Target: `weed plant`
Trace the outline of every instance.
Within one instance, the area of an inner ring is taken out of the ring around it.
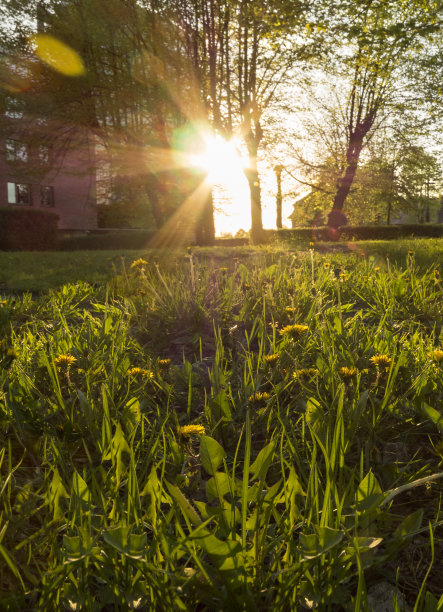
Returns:
[[[0,306],[0,610],[304,610],[367,610],[374,585],[391,584],[395,610],[434,611],[442,609],[441,580],[443,553],[441,499],[443,488],[443,287],[438,267],[420,268],[411,251],[398,263],[339,254],[323,255],[311,249],[299,254],[265,250],[219,262],[210,252],[188,253],[174,259],[140,258],[122,266],[108,284],[95,287],[85,282],[70,283],[41,296],[1,297]]]

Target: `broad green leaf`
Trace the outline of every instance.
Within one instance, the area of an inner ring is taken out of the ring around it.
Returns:
[[[300,533],[299,540],[302,554],[305,559],[313,559],[323,554],[341,542],[344,535],[342,531],[326,527],[316,527],[316,533],[307,535]]]
[[[219,557],[227,557],[232,555],[240,550],[241,546],[240,542],[232,539],[222,540],[219,539],[215,536],[204,529],[201,529],[191,534],[190,537],[195,542],[206,552],[211,555]]]
[[[250,471],[254,478],[264,481],[275,451],[276,443],[277,441],[273,440],[262,449],[261,449],[257,457],[254,462],[250,467]]]
[[[83,501],[89,503],[91,499],[91,495],[86,483],[82,477],[77,473],[79,472],[74,471],[73,479],[72,484],[72,490],[75,496],[76,496]]]
[[[213,476],[222,462],[226,454],[224,450],[216,440],[208,436],[200,436],[200,460],[202,465],[207,473]]]
[[[58,519],[63,517],[63,513],[60,508],[60,504],[59,501],[61,497],[68,498],[69,496],[63,484],[59,473],[57,469],[54,470],[52,481],[49,486],[48,495],[48,501],[50,506],[53,510],[53,515],[54,519]]]
[[[64,555],[67,561],[71,562],[75,562],[85,558],[90,554],[92,542],[90,538],[85,539],[79,536],[67,536],[63,536]]]
[[[312,397],[308,399],[306,406],[306,421],[309,425],[313,425],[324,418],[324,414],[320,404],[316,399]]]
[[[129,425],[131,430],[140,423],[141,418],[140,401],[136,398],[131,398],[126,404],[123,410],[122,419],[125,425]]]
[[[230,477],[224,473],[217,473],[206,482],[206,494],[209,501],[221,498],[228,494],[234,493],[234,488],[232,485]]]
[[[125,471],[125,467],[122,456],[124,452],[129,453],[131,452],[120,423],[117,423],[116,430],[111,442],[112,453],[113,463],[115,467],[117,481],[120,482],[121,479]]]
[[[443,435],[443,417],[439,411],[432,407],[427,404],[428,403],[423,402],[421,408],[422,412],[435,424],[439,432],[439,433]]]
[[[423,509],[418,509],[418,510],[407,516],[397,528],[394,533],[394,537],[399,538],[403,538],[414,535],[416,531],[420,529],[422,522],[424,513]]]
[[[127,554],[128,550],[127,549],[129,530],[130,531],[131,527],[127,526],[123,527],[118,527],[110,529],[104,532],[103,535],[104,540],[111,546],[123,554]]]
[[[147,534],[130,534],[130,526],[111,528],[103,533],[103,537],[107,544],[108,544],[126,556],[134,559],[141,560],[144,558],[147,542]]]
[[[371,510],[380,504],[384,497],[380,485],[371,470],[361,482],[358,487],[356,499],[357,503],[357,510],[360,512]]]
[[[352,540],[355,548],[361,551],[367,549],[372,549],[377,547],[384,539],[380,537],[354,537]]]
[[[232,417],[229,398],[225,391],[221,391],[215,396],[210,398],[208,403],[212,416],[215,421],[219,421],[220,419],[224,418],[225,421],[231,421]]]
[[[127,555],[132,558],[137,559],[141,559],[144,557],[147,545],[147,534],[145,533],[143,534],[130,534],[128,538],[128,544],[127,548],[128,550]]]
[[[193,525],[197,526],[202,523],[201,519],[196,511],[192,505],[180,490],[179,488],[165,480],[165,483],[169,493],[174,501],[178,504],[182,512],[190,521]]]
[[[251,561],[241,550],[235,554],[226,557],[219,563],[217,567],[219,571],[230,571],[242,569],[247,565],[250,566],[252,565]],[[233,586],[235,580],[237,583],[240,581],[240,577],[230,575],[230,585]]]

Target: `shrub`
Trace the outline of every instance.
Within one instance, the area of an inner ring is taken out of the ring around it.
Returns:
[[[342,229],[339,237],[343,240],[386,240],[410,237],[439,237],[443,236],[443,224],[405,224],[401,225],[375,225],[347,226]],[[273,230],[265,230],[265,236],[268,241],[281,240],[285,242],[307,242],[312,240],[319,241],[330,240],[330,232],[329,228],[323,227],[306,227],[302,228]]]
[[[55,212],[40,209],[8,207],[2,207],[0,210],[0,250],[27,250],[31,251],[36,250],[40,251],[47,250],[52,250],[56,248],[57,234],[58,216]]]
[[[342,231],[342,237],[345,239],[378,240],[385,240],[409,237],[439,237],[443,236],[443,224],[402,224],[400,225],[346,226]]]
[[[143,230],[110,230],[92,230],[79,235],[60,235],[58,242],[58,250],[64,251],[83,250],[104,250],[127,249],[143,249],[148,247],[150,241],[156,233],[155,231]]]

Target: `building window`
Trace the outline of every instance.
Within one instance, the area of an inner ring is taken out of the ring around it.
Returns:
[[[38,150],[38,155],[39,161],[43,164],[50,164],[51,162],[51,148],[47,145],[39,145]]]
[[[44,207],[54,207],[55,205],[54,194],[54,187],[52,186],[41,186],[41,206]]]
[[[28,162],[28,153],[27,146],[21,142],[11,139],[6,139],[6,157],[7,161],[14,162]]]
[[[8,200],[8,204],[15,205],[26,205],[30,206],[32,204],[31,193],[31,185],[28,184],[7,182]]]

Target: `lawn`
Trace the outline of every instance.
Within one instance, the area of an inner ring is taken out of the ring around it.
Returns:
[[[148,250],[135,250],[51,252],[0,252],[0,292],[38,292],[56,288],[68,283],[74,283],[80,280],[93,284],[103,284],[121,271],[122,265],[127,265],[135,259],[142,257],[148,260],[156,257],[169,267],[176,264],[186,256],[186,250],[182,249]],[[334,253],[334,260],[340,260],[340,254],[334,250],[338,245],[344,255],[354,255],[356,259],[374,258],[382,267],[386,266],[387,260],[400,266],[404,265],[408,250],[414,250],[416,263],[423,269],[433,265],[438,267],[443,274],[443,238],[416,239],[385,241],[364,241],[334,244],[329,243],[317,244],[314,250],[319,254]],[[259,247],[230,247],[194,248],[195,259],[207,262],[228,261],[238,258],[262,257],[264,261],[293,252],[297,252],[296,248],[282,244]],[[307,246],[303,245],[299,250],[306,251]]]
[[[0,448],[0,609],[11,610],[321,610],[342,611],[380,609],[383,597],[397,601],[397,609],[442,610],[443,534],[440,506],[443,489],[443,240],[401,242],[351,243],[341,253],[317,245],[300,252],[281,246],[183,250],[174,252],[0,253]]]

